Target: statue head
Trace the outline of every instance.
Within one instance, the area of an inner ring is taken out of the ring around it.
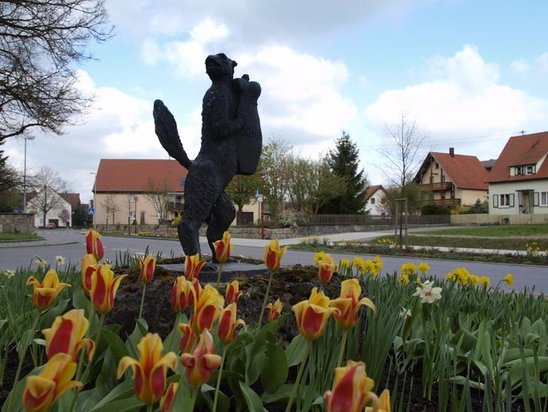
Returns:
[[[210,55],[205,59],[206,72],[212,80],[225,77],[232,78],[234,73],[234,69],[237,65],[237,62],[230,59],[223,53],[219,53],[214,55]]]

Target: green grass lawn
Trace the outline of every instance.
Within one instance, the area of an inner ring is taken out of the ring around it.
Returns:
[[[539,236],[543,237],[544,236],[548,237],[548,225],[498,225],[494,226],[476,226],[458,227],[440,230],[424,232],[414,232],[414,234],[424,234],[429,236],[434,235],[446,235],[469,236],[493,236],[498,237],[503,236],[507,237],[512,236],[525,236],[530,237]]]
[[[407,244],[419,246],[441,246],[459,248],[497,249],[521,251],[525,251],[528,245],[538,245],[541,250],[548,250],[548,238],[537,237],[527,238],[506,237],[502,234],[498,237],[490,237],[486,238],[479,235],[465,235],[461,236],[453,235],[446,237],[443,235],[415,236],[414,234],[407,237]],[[392,235],[391,239],[394,240]]]
[[[42,240],[43,238],[35,234],[15,233],[0,233],[0,242],[8,242],[27,241]]]

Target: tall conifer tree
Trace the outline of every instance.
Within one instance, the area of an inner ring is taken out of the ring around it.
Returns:
[[[343,131],[342,136],[335,141],[335,149],[330,151],[327,157],[328,164],[333,174],[343,179],[345,183],[345,190],[343,194],[329,201],[321,210],[322,213],[347,214],[355,214],[363,212],[364,204],[364,198],[363,194],[367,186],[367,181],[363,169],[359,169],[359,152],[355,143],[351,140],[350,136],[347,132]]]

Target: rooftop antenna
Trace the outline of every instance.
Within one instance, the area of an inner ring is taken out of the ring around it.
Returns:
[[[526,131],[525,130],[521,130],[520,133],[522,136],[525,135]]]

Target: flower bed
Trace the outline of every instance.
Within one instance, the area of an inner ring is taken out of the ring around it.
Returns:
[[[102,261],[102,243],[97,231],[87,233],[87,252],[80,268],[66,268],[60,257],[51,268],[46,261],[33,271],[21,270],[0,277],[0,366],[2,411],[34,410],[83,411],[177,410],[216,411],[249,410],[328,410],[363,411],[365,406],[382,410],[541,410],[548,407],[548,333],[544,319],[548,318],[548,305],[545,297],[529,293],[506,293],[504,284],[491,285],[488,277],[478,277],[463,268],[455,268],[444,281],[431,279],[427,263],[402,265],[401,273],[382,276],[381,258],[334,261],[328,253],[318,252],[313,262],[290,268],[281,267],[285,250],[274,240],[265,248],[265,264],[269,270],[263,275],[239,278],[226,284],[201,284],[198,279],[204,263],[197,255],[181,263],[182,277],[155,266],[155,257],[128,259],[129,267],[114,268]],[[223,263],[230,257],[230,239],[228,233],[217,245],[217,258]]]

